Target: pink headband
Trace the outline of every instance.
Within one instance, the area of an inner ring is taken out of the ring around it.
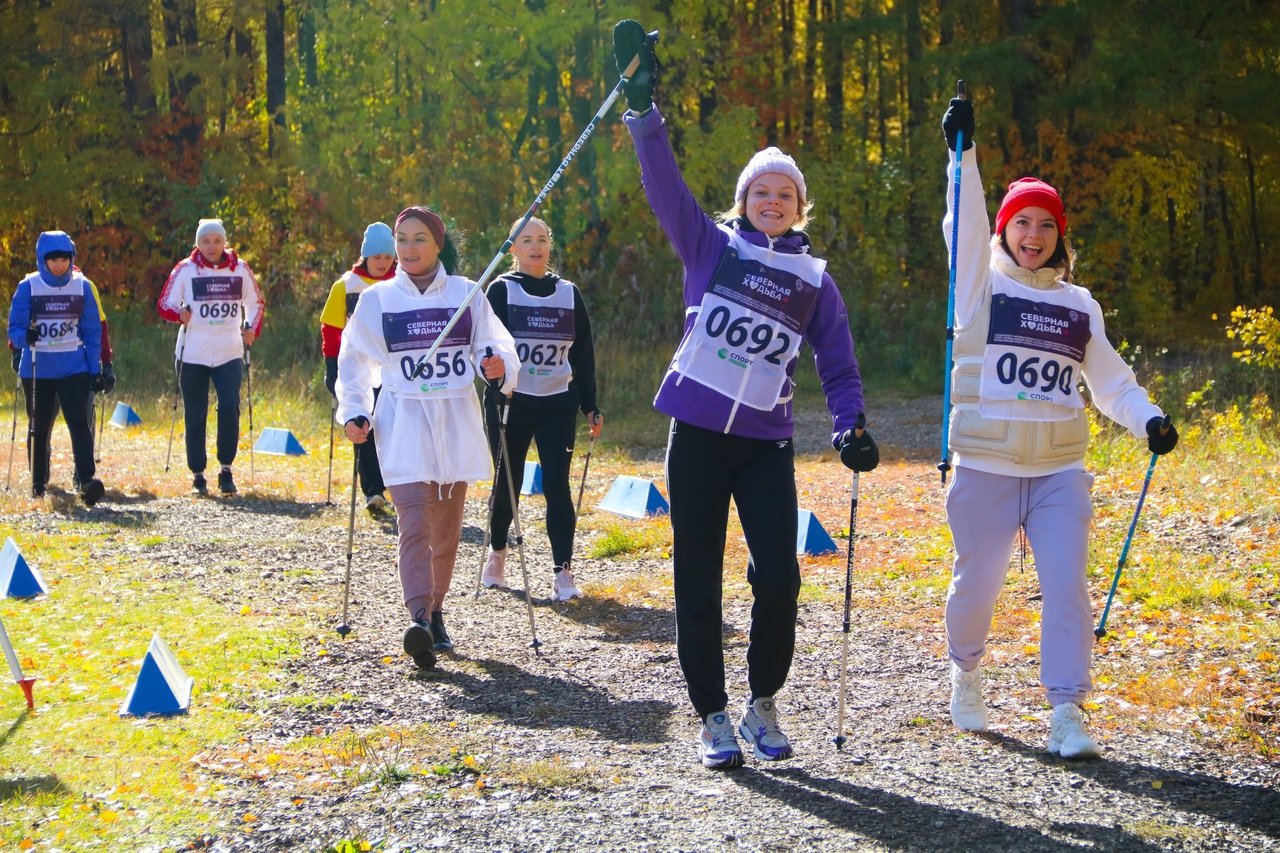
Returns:
[[[427,208],[415,205],[405,208],[397,217],[395,221],[395,229],[399,230],[401,223],[408,219],[415,219],[423,223],[431,234],[439,247],[443,249],[445,242],[445,226],[439,215]]]

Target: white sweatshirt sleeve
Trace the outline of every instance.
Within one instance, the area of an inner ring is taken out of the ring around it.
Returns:
[[[1106,337],[1102,310],[1096,300],[1091,300],[1089,308],[1091,337],[1086,347],[1083,367],[1084,375],[1094,403],[1106,416],[1127,429],[1136,437],[1146,438],[1145,424],[1153,417],[1163,417],[1163,411],[1150,400],[1145,389],[1139,385],[1131,368],[1119,355]]]
[[[338,401],[335,418],[338,424],[344,424],[361,415],[371,420],[374,403],[373,387],[381,383],[380,365],[389,359],[381,327],[381,305],[377,293],[371,289],[362,294],[355,311],[343,330],[338,358],[338,376],[335,388]]]
[[[471,301],[474,324],[472,340],[472,355],[479,377],[484,381],[483,373],[479,366],[480,360],[485,357],[486,348],[491,347],[495,355],[499,355],[503,359],[505,370],[503,383],[501,390],[504,394],[514,392],[520,371],[520,362],[516,351],[513,337],[496,315],[487,298],[479,296]]]
[[[991,251],[991,227],[976,158],[976,146],[962,153],[961,182],[956,261],[955,328],[966,326],[984,301],[984,289],[989,270]],[[949,262],[951,248],[955,158],[954,152],[949,151],[946,191],[946,211],[942,224]]]

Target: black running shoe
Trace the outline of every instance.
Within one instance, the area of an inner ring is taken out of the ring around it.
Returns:
[[[446,631],[443,621],[443,615],[441,611],[434,611],[431,615],[430,625],[434,640],[433,646],[435,651],[448,651],[453,650],[454,646]]]
[[[45,485],[33,485],[32,492],[33,498],[41,499],[45,496],[46,490]]]
[[[218,479],[218,485],[219,489],[222,494],[233,494],[237,492],[232,473],[229,469],[225,469],[219,472]]]
[[[101,500],[105,492],[105,488],[103,484],[100,480],[93,478],[80,485],[79,490],[80,497],[87,507],[91,507]]]
[[[403,642],[405,652],[411,656],[419,669],[428,670],[435,668],[437,658],[434,648],[434,641],[429,623],[419,619],[412,622],[405,632]]]
[[[201,495],[208,495],[208,487],[206,479],[203,473],[197,473],[193,475],[192,486],[192,492]]]

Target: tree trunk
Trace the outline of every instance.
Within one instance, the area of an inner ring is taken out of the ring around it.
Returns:
[[[824,0],[824,54],[825,92],[830,130],[833,137],[833,145],[839,149],[844,128],[844,94],[843,81],[845,73],[845,59],[846,53],[841,23],[841,0]]]
[[[166,50],[166,59],[169,69],[169,109],[173,119],[173,139],[181,147],[194,146],[200,138],[203,118],[196,114],[191,99],[198,80],[197,75],[189,71],[177,70],[187,65],[193,54],[198,48],[195,0],[162,0],[162,13]]]
[[[286,125],[285,116],[286,83],[285,74],[285,17],[284,0],[269,0],[266,10],[264,46],[266,65],[266,110],[268,118],[268,156],[275,156],[278,143],[283,143]]]
[[[123,11],[120,22],[122,54],[122,80],[126,107],[136,116],[152,116],[157,109],[150,79],[150,68],[153,56],[152,33],[148,3],[144,2],[140,4],[132,4]]]
[[[1253,265],[1252,286],[1252,296],[1255,301],[1262,297],[1263,285],[1262,237],[1259,221],[1257,185],[1256,181],[1254,157],[1251,146],[1245,146],[1245,161],[1247,173],[1250,217],[1251,244]]]

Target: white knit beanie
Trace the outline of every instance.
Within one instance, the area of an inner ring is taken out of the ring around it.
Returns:
[[[745,195],[752,182],[762,174],[773,172],[788,176],[796,185],[802,206],[807,199],[806,185],[803,175],[792,157],[785,154],[779,149],[771,146],[756,153],[748,163],[739,176],[735,192],[735,201],[739,203],[744,201]]]
[[[211,233],[215,233],[219,234],[226,240],[226,232],[223,224],[221,220],[216,218],[209,218],[205,219],[200,219],[195,234],[195,243],[197,244],[202,236]]]

